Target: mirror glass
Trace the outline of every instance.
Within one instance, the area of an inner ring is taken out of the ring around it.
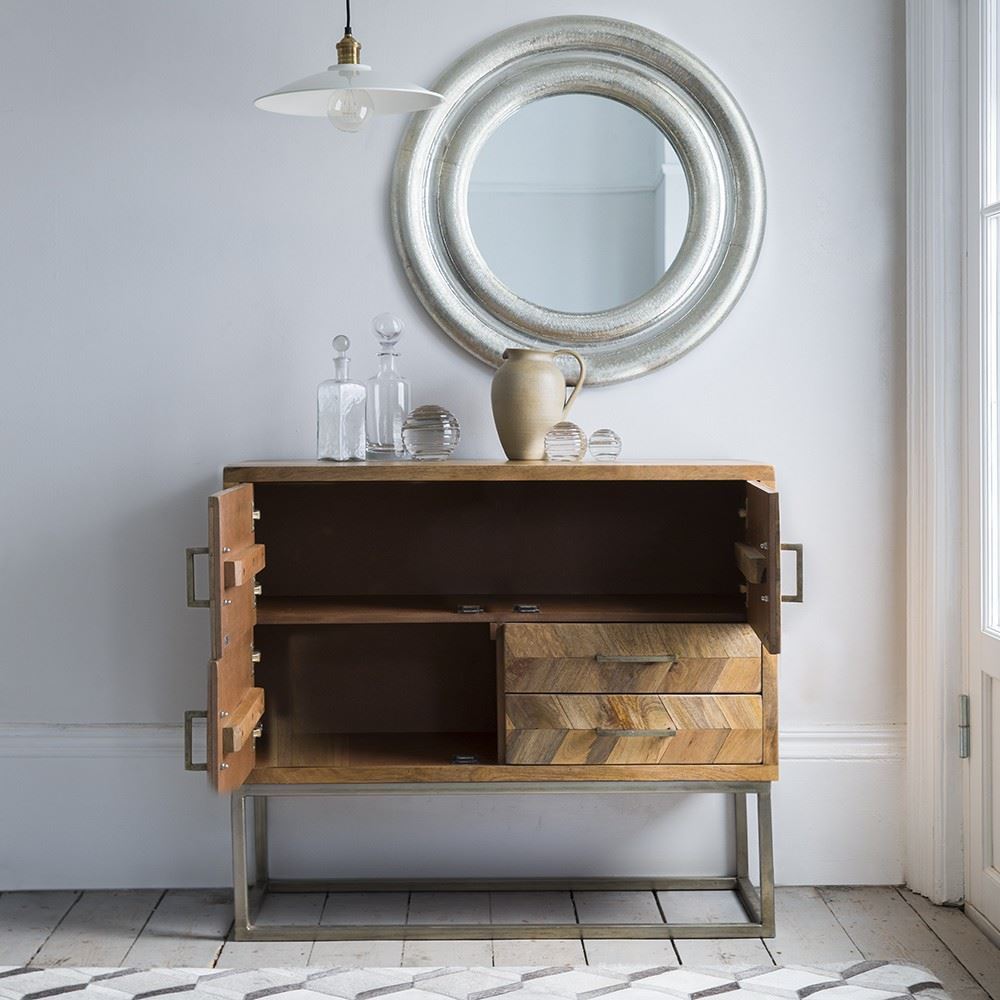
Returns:
[[[518,296],[546,308],[573,313],[595,312],[621,306],[643,295],[658,282],[678,253],[688,222],[689,194],[685,173],[670,142],[652,122],[635,110],[616,101],[595,95],[569,94],[544,98],[523,106],[490,135],[476,159],[470,179],[468,208],[472,234],[485,260],[498,279]]]

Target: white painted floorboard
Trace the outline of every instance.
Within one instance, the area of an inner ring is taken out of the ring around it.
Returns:
[[[490,894],[486,892],[420,892],[411,894],[409,908],[407,914],[407,923],[416,925],[437,924],[490,924]],[[453,962],[445,964],[462,964]]]
[[[988,995],[952,952],[905,901],[899,891],[887,892],[882,888],[827,888],[821,890],[821,896],[865,958],[904,959],[931,969],[954,1000],[986,1000]]]
[[[8,892],[0,896],[0,964],[11,965],[21,965],[30,962],[81,894],[77,892]]]
[[[677,965],[681,963],[672,942],[668,939],[585,939],[584,944],[587,964],[597,966],[630,965],[640,966]]]
[[[33,964],[44,966],[116,967],[123,965],[126,956],[164,893],[157,890],[137,890],[133,891],[86,891],[65,915],[34,957]]]
[[[582,942],[578,939],[545,939],[541,940],[495,940],[493,944],[494,966],[517,966],[521,965],[543,967],[568,965],[569,966],[581,966],[587,964],[587,959]]]
[[[218,968],[259,968],[303,967],[308,965],[313,948],[313,941],[257,942],[239,942],[228,939],[222,949],[217,962]],[[324,908],[326,897],[324,893],[275,893],[265,897],[258,919],[258,924],[319,924]]]
[[[423,966],[490,966],[494,964],[493,951],[493,942],[488,940],[463,940],[461,941],[406,941],[403,947],[402,965],[406,967]]]
[[[125,957],[125,965],[136,967],[210,967],[215,965],[233,923],[231,893],[224,890],[205,891],[172,891],[164,895]]]
[[[570,892],[535,892],[505,891],[490,893],[490,906],[491,922],[495,924],[537,924],[560,923],[572,924],[576,922],[573,900]]]
[[[316,941],[308,961],[309,966],[326,967],[400,967],[403,963],[403,941]]]
[[[405,892],[391,893],[372,893],[353,892],[349,893],[331,893],[327,897],[320,921],[322,925],[366,924],[373,925],[402,924],[406,922],[409,900],[409,894]]]
[[[957,910],[932,906],[926,900],[895,888],[822,888],[779,888],[776,898],[778,934],[771,940],[564,940],[292,942],[236,942],[231,939],[232,909],[228,891],[14,892],[0,894],[0,965],[128,966],[247,967],[477,965],[648,965],[751,966],[777,964],[823,964],[868,959],[902,959],[925,965],[943,982],[954,1000],[1000,1000],[1000,952]],[[734,921],[743,917],[733,894],[689,892],[590,892],[370,894],[273,894],[266,899],[259,922],[310,924],[412,922],[617,922],[623,925],[643,921]]]
[[[607,924],[660,923],[663,919],[656,901],[655,895],[651,892],[619,891],[579,891],[572,894],[580,924],[603,923]]]
[[[817,965],[862,961],[864,957],[814,887],[791,887],[778,890],[776,894],[776,936],[766,941],[766,947],[776,964],[794,964]]]
[[[993,996],[1000,997],[1000,952],[970,920],[957,908],[935,906],[925,898],[907,890],[901,890],[901,895],[967,970],[987,992],[993,991]]]
[[[675,945],[682,964],[706,967],[749,968],[774,964],[767,948],[760,939],[730,939],[692,939],[676,940]],[[668,923],[710,922],[745,923],[747,918],[735,894],[731,892],[700,892],[684,890],[675,890],[656,893]]]

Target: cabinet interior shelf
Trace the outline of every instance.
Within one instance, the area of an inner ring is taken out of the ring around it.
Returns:
[[[742,594],[728,595],[498,595],[403,595],[346,597],[262,597],[257,601],[256,625],[436,623],[474,622],[499,623],[514,621],[617,622],[699,622],[718,623],[746,621],[745,599]],[[537,607],[537,611],[518,611],[515,606]]]

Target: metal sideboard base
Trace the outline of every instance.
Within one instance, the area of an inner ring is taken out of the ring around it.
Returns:
[[[770,782],[554,782],[403,784],[243,785],[232,793],[231,802],[236,941],[337,940],[421,940],[587,938],[751,938],[775,936],[773,847]],[[463,879],[271,880],[268,868],[268,800],[272,798],[378,794],[522,794],[531,792],[560,793],[600,792],[711,793],[734,796],[736,845],[733,873],[717,877]],[[682,890],[734,891],[746,914],[746,922],[721,923],[519,924],[351,924],[329,925],[261,924],[257,922],[264,896],[270,892],[538,891],[567,890]],[[747,805],[748,794],[756,797],[760,888],[750,881],[750,835]],[[253,822],[251,862],[248,820]]]

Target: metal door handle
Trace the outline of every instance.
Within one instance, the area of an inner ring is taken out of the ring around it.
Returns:
[[[601,663],[665,663],[672,664],[676,663],[678,659],[678,655],[669,653],[655,655],[633,656],[596,654],[594,658],[596,662]]]
[[[195,763],[193,759],[192,739],[193,735],[193,722],[195,718],[207,719],[207,711],[201,710],[187,710],[184,715],[184,766],[186,771],[207,771],[208,767],[207,762]]]
[[[792,595],[781,595],[781,602],[799,603],[803,603],[803,545],[800,543],[782,543],[780,547],[782,551],[794,551],[796,555],[796,592]]]
[[[197,599],[194,565],[194,560],[196,555],[208,555],[209,551],[208,547],[190,547],[185,550],[186,560],[187,607],[192,608],[206,608],[210,606],[210,599]]]

